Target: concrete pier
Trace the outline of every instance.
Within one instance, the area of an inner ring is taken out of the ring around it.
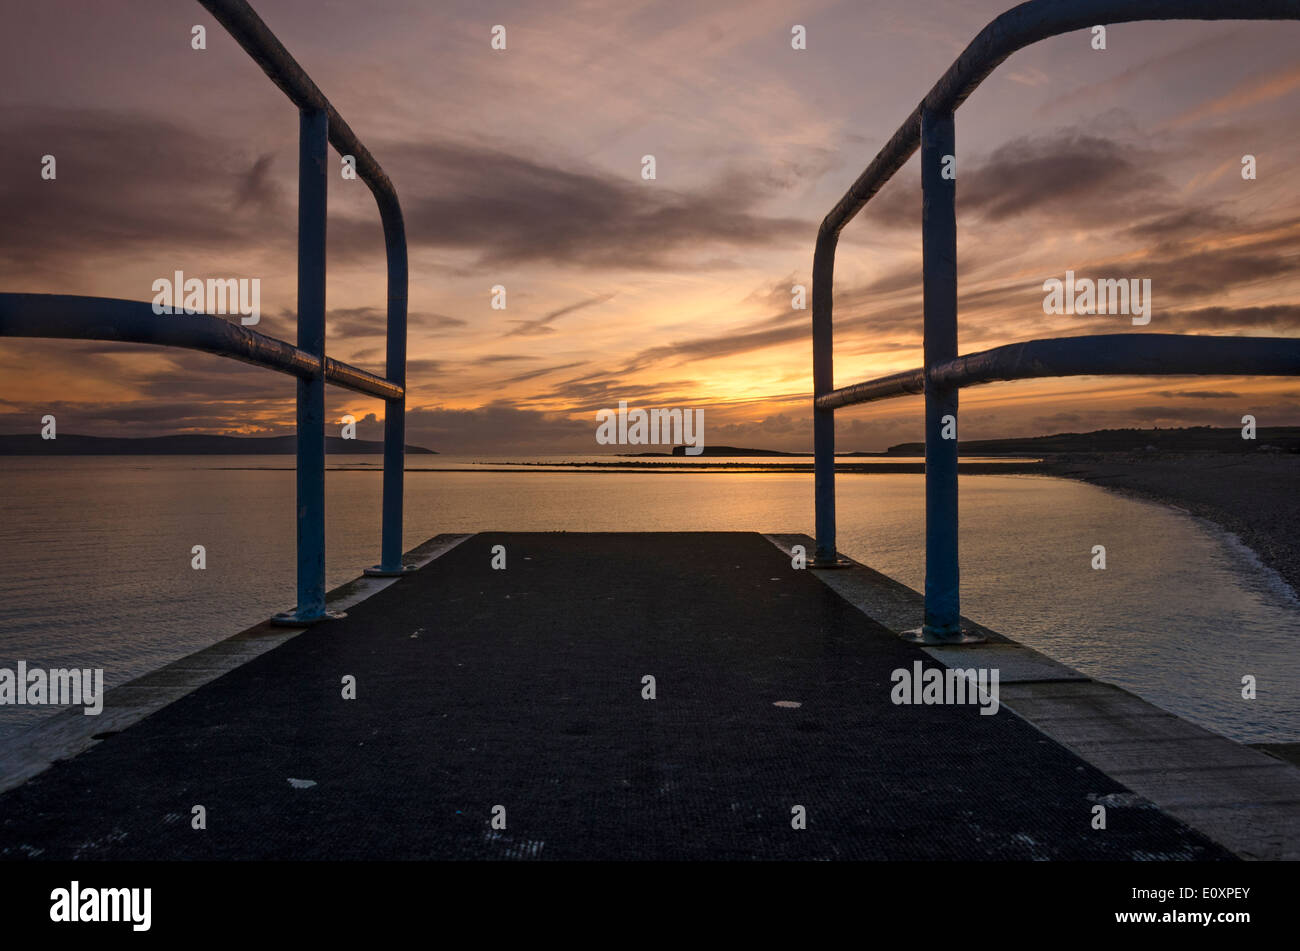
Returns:
[[[994,632],[979,646],[925,649],[900,640],[896,632],[920,623],[920,595],[862,566],[830,572],[795,569],[788,550],[806,537],[749,533],[580,534],[485,533],[435,538],[407,556],[423,568],[402,578],[364,579],[333,593],[327,606],[348,616],[303,630],[260,626],[109,693],[102,717],[61,713],[38,727],[0,766],[0,854],[7,859],[1211,859],[1296,857],[1300,769],[1207,732],[1108,685],[1099,684]],[[998,667],[1002,707],[992,716],[971,705],[894,703],[892,672],[924,667]],[[206,829],[192,828],[195,806],[203,806]],[[1094,828],[1097,805],[1105,808],[1105,829]]]

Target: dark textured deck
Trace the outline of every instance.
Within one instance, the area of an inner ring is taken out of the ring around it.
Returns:
[[[1228,853],[1162,812],[1129,796],[1111,797],[1106,831],[1090,828],[1096,800],[1126,790],[1006,710],[986,717],[970,706],[896,706],[890,702],[890,671],[929,657],[874,624],[757,534],[706,534],[480,534],[355,608],[345,620],[321,625],[216,680],[121,733],[0,797],[0,854],[7,858],[294,858],[1027,859],[1228,858]],[[507,546],[508,569],[488,567],[494,544]],[[191,807],[207,808],[207,830],[191,830]],[[807,830],[791,829],[791,806],[807,808]],[[342,676],[357,677],[357,700],[341,699]],[[641,699],[641,677],[657,679],[657,700]],[[489,826],[496,803],[508,810],[504,832]],[[289,778],[315,781],[311,788],[293,788]]]

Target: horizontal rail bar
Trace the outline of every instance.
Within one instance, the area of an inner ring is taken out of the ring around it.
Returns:
[[[327,356],[325,360],[325,381],[329,384],[386,400],[403,400],[405,393],[404,387],[370,372]]]
[[[1172,334],[1106,334],[1035,340],[1003,346],[962,356],[936,364],[929,373],[932,385],[939,387],[965,387],[999,381],[1086,375],[1233,375],[1286,376],[1300,375],[1300,337],[1224,337]],[[920,368],[836,389],[816,399],[816,409],[824,410],[925,392],[925,372]]]
[[[252,330],[228,320],[210,314],[156,315],[148,302],[67,295],[0,293],[0,337],[20,337],[109,340],[179,347],[206,352],[311,380],[323,372],[319,358],[286,342]],[[401,400],[405,388],[372,373],[327,357],[323,363],[326,382],[386,400]]]
[[[825,411],[868,402],[875,402],[908,395],[924,394],[924,370],[914,369],[836,389],[815,398],[815,409]]]

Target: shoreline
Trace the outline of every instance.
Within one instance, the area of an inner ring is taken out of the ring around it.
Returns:
[[[1040,475],[1071,479],[1185,511],[1235,536],[1262,564],[1276,572],[1295,594],[1300,595],[1300,457],[1292,454],[1270,456],[1261,454],[1190,453],[1163,453],[1153,459],[1148,453],[1107,453],[1068,455],[1044,461],[1037,469]]]

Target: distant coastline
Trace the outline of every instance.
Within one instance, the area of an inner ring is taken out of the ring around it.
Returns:
[[[296,453],[296,435],[260,437],[184,434],[148,438],[87,436],[70,434],[47,440],[36,434],[0,435],[0,455],[275,455]],[[326,454],[383,454],[383,442],[374,440],[346,439],[336,436],[326,436]],[[406,445],[406,454],[433,455],[437,452],[422,447]]]
[[[1244,439],[1241,426],[1221,427],[1198,426],[1182,428],[1125,429],[1103,430],[1081,433],[1062,433],[1044,436],[960,441],[959,450],[962,455],[981,456],[1005,455],[1034,456],[1059,453],[1206,452],[1241,454],[1271,449],[1283,452],[1300,452],[1300,427],[1259,427],[1253,439]],[[924,442],[911,442],[888,447],[886,455],[924,455]]]
[[[1300,452],[1300,427],[1260,427],[1253,440],[1243,439],[1240,427],[1200,427],[1102,430],[1083,433],[1060,433],[1051,435],[960,441],[959,453],[966,456],[1036,456],[1059,453],[1136,452],[1156,451],[1173,452],[1249,452],[1268,447],[1285,452]],[[813,453],[732,446],[705,446],[698,456],[733,457],[763,456],[782,457],[811,457]],[[923,456],[926,450],[923,441],[895,444],[880,452],[853,451],[836,453],[836,458],[908,456]],[[684,446],[675,446],[668,452],[646,452],[621,454],[626,457],[687,457]]]
[[[960,441],[959,450],[963,456],[1038,456],[1062,453],[1146,452],[1219,452],[1240,453],[1271,449],[1287,452],[1300,452],[1300,427],[1260,427],[1253,440],[1243,439],[1241,428],[1200,426],[1180,428],[1126,429],[1102,430],[1083,433],[1061,433],[1049,435]],[[780,457],[811,457],[813,452],[719,445],[705,445],[700,453],[688,457],[685,446],[673,446],[670,451],[649,451],[619,454],[621,458]],[[836,458],[885,458],[893,456],[924,456],[924,442],[909,442],[893,445],[882,451],[836,451]]]

